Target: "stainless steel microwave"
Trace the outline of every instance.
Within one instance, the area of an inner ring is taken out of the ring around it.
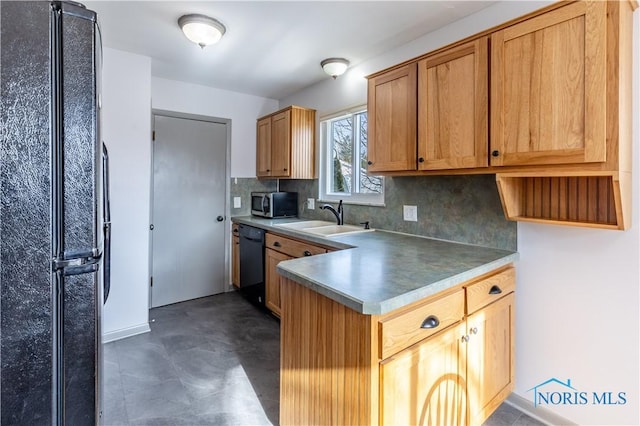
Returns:
[[[252,215],[270,218],[292,217],[296,217],[298,213],[298,192],[251,192],[251,211]]]

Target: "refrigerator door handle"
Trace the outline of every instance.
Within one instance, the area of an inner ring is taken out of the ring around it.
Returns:
[[[95,248],[89,251],[65,253],[62,258],[57,258],[53,260],[52,265],[53,271],[63,270],[64,275],[75,275],[88,272],[94,272],[87,269],[86,266],[96,265],[96,272],[99,266],[98,262],[101,260],[102,254],[99,249]],[[71,269],[77,269],[84,272],[71,273]]]
[[[109,176],[110,170],[108,150],[106,145],[103,141],[102,147],[103,151],[102,157],[103,161],[103,236],[104,240],[103,247],[103,304],[107,301],[110,291],[111,241],[111,225],[110,211]]]
[[[78,275],[97,272],[99,269],[99,264],[95,263],[93,264],[86,264],[81,266],[65,268],[63,272],[64,276],[69,276]]]

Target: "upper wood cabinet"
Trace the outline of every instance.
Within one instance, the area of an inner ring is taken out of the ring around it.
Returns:
[[[637,1],[612,1],[584,0],[557,3],[373,75],[369,76],[369,112],[376,115],[369,120],[369,171],[384,175],[410,175],[495,173],[506,218],[512,220],[625,230],[630,226],[632,119],[632,61],[633,11],[639,6]],[[411,103],[412,71],[414,64],[417,68],[416,78],[417,122],[416,163],[409,156],[413,151]]]
[[[417,85],[417,65],[413,63],[369,79],[368,84],[368,142],[367,151],[369,172],[393,171],[416,170],[416,137],[417,101],[416,97]]]
[[[602,162],[606,160],[606,40],[607,3],[598,1],[588,2],[577,2],[522,22],[491,34],[491,166]]]
[[[425,58],[418,62],[418,169],[423,170],[451,169],[484,167],[488,165],[488,36],[476,40]]]
[[[271,128],[271,116],[257,120],[257,145],[256,156],[257,162],[256,173],[257,177],[265,177],[270,176],[271,168],[271,137],[272,133]]]
[[[315,110],[292,106],[258,119],[257,124],[256,175],[260,178],[282,178],[311,179],[316,177],[315,164]]]

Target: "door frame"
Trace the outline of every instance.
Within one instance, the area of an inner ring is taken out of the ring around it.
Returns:
[[[148,302],[149,310],[151,307],[151,300],[152,296],[151,285],[151,281],[153,278],[153,233],[150,228],[153,223],[154,211],[154,141],[153,133],[155,130],[155,116],[161,116],[182,119],[211,122],[225,125],[226,129],[225,187],[224,208],[225,221],[224,244],[224,272],[225,292],[232,291],[231,280],[231,270],[230,266],[231,252],[231,243],[230,239],[231,231],[230,208],[230,178],[231,156],[231,134],[232,120],[230,119],[194,114],[151,108],[151,126],[152,134],[150,138],[150,202],[149,231],[149,271]]]

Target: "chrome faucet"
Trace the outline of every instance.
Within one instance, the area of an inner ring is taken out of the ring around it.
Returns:
[[[340,199],[337,210],[333,207],[332,206],[327,204],[320,206],[320,209],[325,210],[325,209],[330,211],[336,216],[337,222],[338,225],[342,225],[344,224],[343,215],[343,201],[341,200]]]

